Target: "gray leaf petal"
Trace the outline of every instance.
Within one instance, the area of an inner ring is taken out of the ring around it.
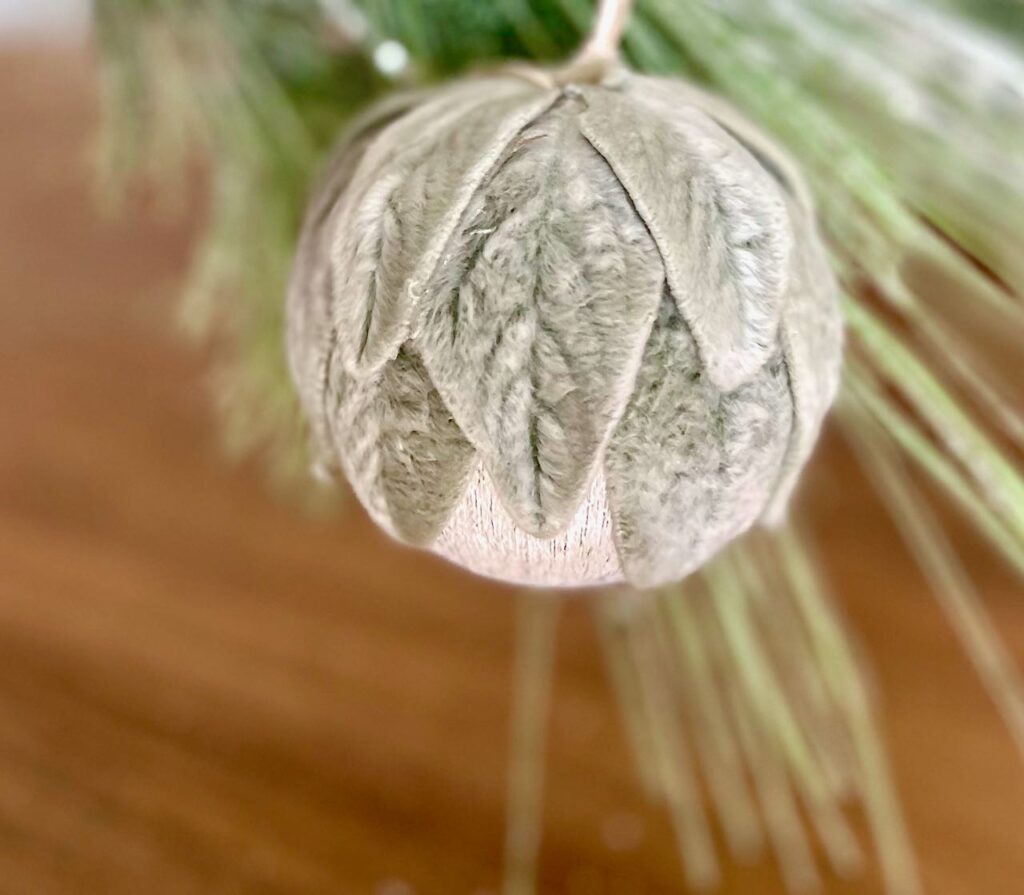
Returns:
[[[626,91],[632,95],[642,97],[647,104],[660,106],[664,115],[670,115],[685,102],[698,108],[712,119],[742,146],[803,208],[810,209],[813,205],[808,189],[798,166],[785,150],[764,131],[720,96],[703,90],[692,84],[680,80],[635,75],[626,80]]]
[[[376,523],[398,539],[417,545],[427,545],[437,537],[464,493],[474,466],[474,451],[449,414],[418,357],[403,347],[394,360],[369,378],[353,378],[338,367],[331,371],[329,390],[329,423],[342,469],[351,486]]]
[[[478,81],[470,93],[463,86],[453,89],[454,96],[443,93],[388,129],[367,153],[346,195],[336,223],[332,260],[335,276],[335,323],[339,338],[338,351],[347,371],[365,376],[393,357],[409,333],[410,321],[422,282],[428,279],[471,196],[517,133],[554,101],[554,92],[543,94],[523,80]]]
[[[336,468],[333,446],[330,441],[324,407],[327,369],[335,340],[332,318],[332,273],[328,260],[330,240],[330,219],[335,211],[335,201],[352,175],[366,141],[357,141],[348,145],[332,164],[326,176],[324,188],[318,193],[308,214],[297,247],[287,293],[286,340],[289,368],[310,427],[314,465],[321,469]]]
[[[771,362],[742,387],[724,394],[704,375],[697,347],[671,296],[666,292],[641,366],[633,396],[607,448],[605,463],[608,495],[620,557],[628,581],[647,588],[677,580],[702,566],[714,553],[757,521],[777,480],[790,434],[792,411],[785,370],[781,361]]]
[[[584,92],[590,109],[582,116],[582,131],[615,170],[657,242],[676,302],[695,338],[712,382],[727,391],[750,379],[774,351],[782,299],[787,284],[791,237],[784,201],[779,186],[745,149],[696,107],[686,104],[686,93],[673,111],[660,102],[645,102],[639,88],[630,95],[592,87]]]
[[[474,197],[426,293],[417,344],[434,381],[468,438],[474,443],[509,514],[528,534],[548,538],[567,526],[592,477],[599,453],[624,408],[658,304],[664,275],[657,249],[608,165],[578,133],[579,100],[569,100],[542,117],[515,142],[497,171]]]

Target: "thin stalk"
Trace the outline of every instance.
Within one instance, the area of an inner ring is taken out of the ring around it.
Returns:
[[[626,730],[639,780],[647,796],[653,800],[661,800],[664,796],[657,770],[656,754],[652,739],[650,723],[646,716],[642,692],[630,654],[627,627],[629,622],[617,604],[626,597],[616,592],[595,601],[595,615],[604,653],[606,666]]]
[[[795,893],[813,891],[820,886],[821,880],[777,743],[770,741],[766,742],[758,731],[755,716],[737,681],[731,678],[726,691],[728,707],[750,770],[762,809],[766,825],[787,889]]]
[[[846,389],[839,416],[848,412],[851,398],[860,401],[882,425],[910,459],[917,465],[948,495],[1014,569],[1018,575],[1024,576],[1024,542],[1006,527],[1005,522],[977,492],[961,471],[884,392],[867,368],[852,360],[848,360],[846,366]]]
[[[618,59],[622,40],[633,6],[633,0],[602,0],[600,5],[592,32],[580,53],[578,61],[614,61]]]
[[[879,373],[912,404],[952,456],[956,458],[970,474],[990,505],[1004,520],[1018,538],[1024,538],[1024,478],[983,429],[974,421],[923,362],[874,314],[849,295],[843,297],[843,309],[851,330]]]
[[[783,559],[782,567],[787,574],[792,593],[822,656],[822,669],[845,713],[859,768],[859,783],[868,820],[879,855],[883,878],[889,895],[920,895],[921,887],[915,859],[870,700],[861,670],[832,608],[819,590],[814,567],[799,538],[784,529],[778,536]]]
[[[694,611],[694,604],[703,594],[688,593],[677,587],[662,597],[662,610],[665,616],[665,636],[669,641],[668,649],[676,659],[678,685],[685,693],[693,715],[693,728],[709,788],[727,841],[735,857],[742,861],[752,860],[762,851],[764,839],[758,814],[745,777],[743,757],[724,708],[723,692],[716,678],[712,660],[703,641],[705,631]]]
[[[687,880],[693,889],[709,889],[719,883],[720,873],[713,840],[704,808],[693,756],[684,735],[673,701],[661,657],[657,629],[658,621],[650,607],[641,607],[629,627],[631,649],[651,730],[658,770],[683,859]]]
[[[708,573],[711,586],[722,594],[713,601],[725,639],[735,663],[738,678],[758,720],[777,742],[781,754],[794,776],[818,798],[823,798],[829,788],[823,767],[804,730],[797,719],[773,668],[764,651],[764,645],[753,627],[745,605],[744,584],[727,561],[714,563]]]
[[[862,864],[861,854],[854,835],[842,812],[841,799],[847,773],[836,766],[843,756],[841,738],[837,736],[839,720],[835,706],[823,701],[815,707],[815,697],[805,686],[809,679],[822,684],[816,658],[808,645],[806,632],[796,624],[784,631],[762,624],[763,631],[760,636],[767,652],[774,644],[777,648],[769,660],[778,670],[778,686],[822,771],[825,785],[817,788],[804,774],[794,774],[794,788],[802,797],[808,817],[837,873],[848,877],[857,872]],[[737,547],[733,552],[736,573],[745,579],[744,598],[753,624],[756,607],[754,597],[760,593],[767,597],[766,586],[748,554]],[[785,593],[771,593],[762,605],[762,614],[780,622],[785,616],[790,596]],[[789,677],[785,673],[786,658],[798,675]],[[773,634],[779,639],[773,642]]]
[[[983,605],[979,595],[958,559],[945,533],[911,479],[892,442],[866,411],[860,410],[846,427],[846,434],[911,549],[991,697],[998,708],[1020,751],[1024,757],[1024,685],[1016,668]]]
[[[546,737],[549,719],[556,636],[561,604],[559,597],[546,593],[527,592],[520,596],[511,726],[505,864],[504,895],[533,895],[536,888],[536,874],[542,827]]]
[[[734,594],[724,583],[715,588],[708,582],[709,598],[699,607],[702,618],[699,627],[706,649],[715,657],[724,709],[736,738],[745,766],[748,770],[770,843],[788,890],[796,893],[815,889],[820,883],[820,877],[785,766],[785,761],[777,739],[758,714],[756,703],[751,700],[736,664],[736,657],[727,639],[715,604],[725,599],[735,599]]]

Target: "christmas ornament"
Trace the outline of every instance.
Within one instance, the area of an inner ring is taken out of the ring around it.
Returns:
[[[289,362],[324,463],[339,466],[373,519],[398,540],[427,547],[483,575],[533,585],[662,584],[687,576],[756,521],[780,517],[838,386],[841,330],[835,287],[803,182],[781,151],[730,108],[682,82],[585,65],[562,71],[526,70],[473,78],[376,109],[345,138],[307,218],[288,300]]]

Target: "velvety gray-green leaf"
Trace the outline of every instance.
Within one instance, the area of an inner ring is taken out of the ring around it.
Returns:
[[[628,581],[645,588],[677,580],[702,566],[718,550],[757,521],[779,475],[790,436],[792,411],[785,370],[780,359],[773,359],[746,384],[729,393],[722,392],[706,374],[696,345],[672,297],[666,292],[627,408],[609,443],[605,459],[607,490],[619,554]]]
[[[796,165],[771,138],[720,98],[683,83],[654,78],[631,78],[626,85],[630,92],[643,92],[649,103],[660,105],[667,116],[677,104],[681,94],[686,94],[747,149],[754,158],[786,190],[790,224],[794,235],[789,284],[783,304],[780,332],[795,407],[791,442],[782,476],[766,513],[766,521],[779,523],[801,473],[817,441],[821,425],[833,401],[839,385],[842,349],[842,321],[837,302],[837,284],[815,224],[815,211],[810,192]]]
[[[779,186],[745,149],[682,95],[676,109],[669,115],[660,103],[645,103],[639,90],[631,94],[590,87],[584,93],[589,109],[581,116],[583,132],[613,168],[654,237],[663,258],[675,300],[695,339],[712,382],[727,390],[749,380],[774,351],[783,294],[787,285],[791,239],[784,201]]]
[[[579,98],[566,100],[521,134],[497,170],[474,197],[426,294],[416,343],[441,394],[481,457],[509,514],[530,534],[544,538],[560,531],[569,522],[592,477],[600,453],[627,400],[660,297],[664,273],[657,249],[614,174],[578,131]]]
[[[343,472],[357,496],[377,524],[402,541],[425,546],[437,537],[463,494],[475,464],[473,448],[459,430],[437,392],[419,358],[407,348],[401,348],[396,358],[370,377],[352,377],[336,363],[329,372],[327,400],[327,421]]]
[[[382,133],[376,153],[368,152],[339,213],[332,260],[335,271],[335,317],[342,363],[351,374],[366,375],[394,356],[409,333],[410,322],[421,287],[439,261],[442,250],[471,196],[518,132],[552,103],[555,93],[543,93],[522,80],[479,81],[476,91],[467,95],[459,88],[456,100],[444,94]]]
[[[365,146],[365,140],[346,144],[331,163],[310,205],[298,244],[287,293],[286,336],[290,371],[306,413],[313,426],[317,428],[322,416],[322,390],[324,365],[330,349],[332,308],[331,271],[328,260],[330,237],[330,219],[338,197],[350,180]]]
[[[623,91],[649,107],[660,109],[660,114],[668,118],[684,103],[698,108],[742,146],[754,161],[764,169],[779,185],[788,199],[793,199],[808,213],[813,214],[813,203],[810,192],[797,164],[774,139],[720,96],[699,88],[690,83],[676,79],[632,75],[624,82]]]
[[[314,452],[320,461],[333,466],[333,447],[328,445],[327,430],[324,414],[324,391],[326,387],[326,369],[336,337],[332,323],[333,311],[332,269],[329,262],[334,219],[340,198],[350,184],[363,155],[380,129],[405,114],[419,95],[408,93],[381,103],[353,124],[335,150],[312,194],[298,243],[287,293],[286,340],[289,368],[312,431]]]

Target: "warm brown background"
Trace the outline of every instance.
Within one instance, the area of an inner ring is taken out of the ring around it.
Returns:
[[[386,543],[356,511],[339,520],[310,519],[268,497],[254,469],[230,468],[220,460],[199,357],[174,338],[171,309],[191,230],[142,213],[118,223],[99,219],[90,201],[85,155],[96,120],[93,69],[85,54],[8,51],[0,56],[0,894],[354,893],[464,895],[496,890],[502,831],[505,727],[514,613],[506,592]],[[897,537],[837,444],[829,443],[810,503],[842,601],[875,666],[899,779],[931,895],[1016,895],[1024,891],[1024,773],[1002,728]],[[589,895],[678,892],[682,882],[665,819],[640,803],[584,606],[571,607],[561,645],[543,868],[544,892]],[[957,532],[993,613],[1019,658],[1024,659],[1024,594],[971,538]],[[647,828],[641,846],[625,854],[608,850],[601,832],[609,816],[638,810]],[[776,873],[765,867],[728,871],[726,893],[781,893]],[[834,893],[878,892],[872,880],[829,888]]]

